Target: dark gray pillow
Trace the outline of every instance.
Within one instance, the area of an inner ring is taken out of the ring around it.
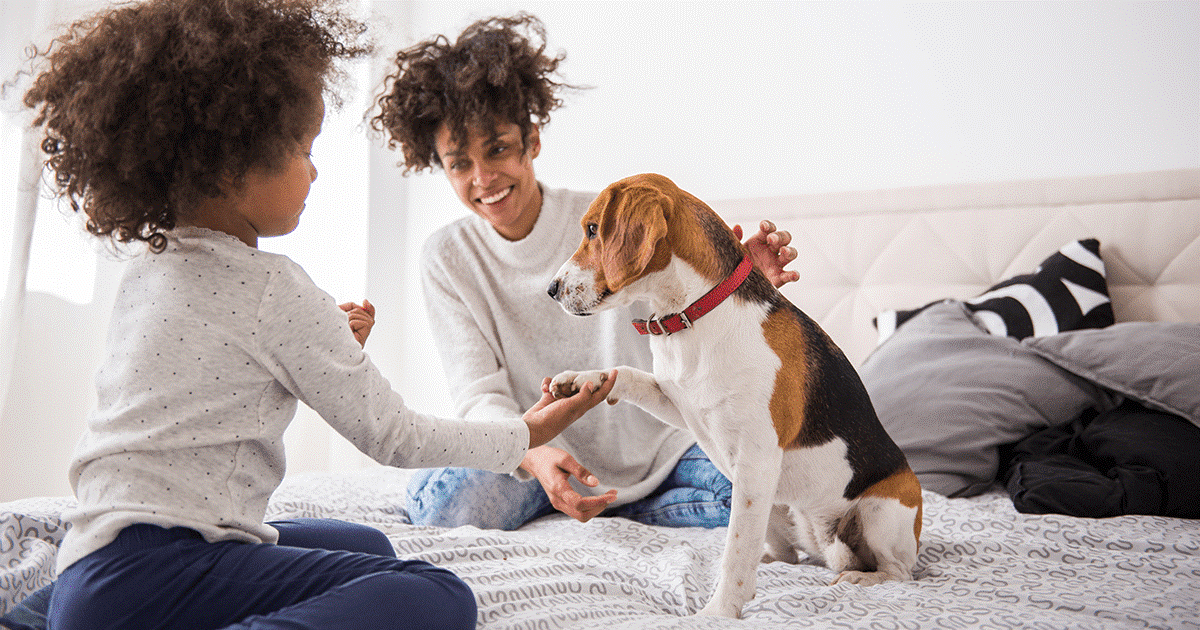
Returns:
[[[1095,330],[1077,330],[1044,337],[1025,339],[1024,345],[1040,355],[1069,371],[1120,395],[1134,399],[1150,407],[1183,417],[1200,427],[1200,323],[1126,322]]]
[[[991,335],[961,302],[951,300],[926,307],[878,347],[865,361],[859,371],[885,429],[902,449],[924,488],[949,496],[970,496],[985,491],[995,482],[999,461],[998,447],[1022,439],[1036,430],[1069,422],[1085,409],[1108,402],[1104,394],[1094,385],[1058,367],[1012,337]]]

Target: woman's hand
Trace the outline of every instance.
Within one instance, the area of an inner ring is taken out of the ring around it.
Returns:
[[[759,223],[759,232],[745,241],[754,263],[777,288],[799,279],[799,274],[795,271],[787,271],[783,268],[798,257],[797,249],[788,246],[792,237],[788,231],[776,231],[776,226],[770,221],[764,220]],[[743,233],[740,225],[734,225],[732,229],[740,241]]]
[[[551,446],[541,446],[528,451],[521,467],[538,479],[554,507],[558,510],[581,522],[586,522],[600,513],[617,498],[617,491],[613,489],[602,495],[585,497],[573,489],[569,480],[573,476],[586,486],[594,487],[599,484],[599,480],[575,460],[569,453]]]
[[[340,304],[339,307],[348,314],[348,322],[351,330],[358,342],[365,347],[365,342],[374,324],[375,307],[365,298],[362,305],[351,302]]]
[[[584,385],[582,390],[569,397],[556,399],[549,391],[550,377],[543,378],[541,399],[522,416],[529,428],[530,436],[529,449],[541,446],[559,434],[568,426],[601,401],[605,400],[615,384],[618,372],[614,369],[598,387],[589,382]]]

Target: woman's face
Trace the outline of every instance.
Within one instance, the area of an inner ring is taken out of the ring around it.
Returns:
[[[531,232],[538,218],[542,201],[531,161],[540,153],[540,137],[538,127],[533,128],[526,143],[522,141],[520,126],[512,123],[497,125],[495,129],[487,132],[469,128],[465,146],[454,144],[448,127],[444,124],[439,127],[435,140],[438,155],[451,185],[459,199],[472,211],[489,222],[498,233],[510,240],[520,240]]]

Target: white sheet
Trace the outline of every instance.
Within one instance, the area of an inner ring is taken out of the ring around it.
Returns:
[[[367,523],[388,534],[401,557],[425,559],[462,575],[478,596],[480,629],[618,628],[622,629],[867,627],[894,628],[1200,628],[1200,521],[1140,516],[1098,520],[1018,514],[1006,494],[992,493],[969,499],[950,499],[926,492],[924,529],[914,581],[865,588],[849,585],[828,586],[834,573],[819,565],[760,564],[757,596],[744,611],[747,622],[689,617],[705,603],[714,583],[726,529],[674,529],[648,526],[623,519],[601,518],[582,525],[562,515],[543,518],[514,532],[416,527],[403,522],[404,472],[381,468],[351,473],[297,476],[284,483],[271,502],[267,518],[328,517]],[[57,515],[70,499],[33,499],[0,505],[0,611],[50,579],[55,544],[63,534]]]

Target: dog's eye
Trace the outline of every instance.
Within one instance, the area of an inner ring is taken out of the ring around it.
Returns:
[[[586,237],[589,239],[594,239],[598,234],[598,227],[596,223],[588,223],[585,228]]]

